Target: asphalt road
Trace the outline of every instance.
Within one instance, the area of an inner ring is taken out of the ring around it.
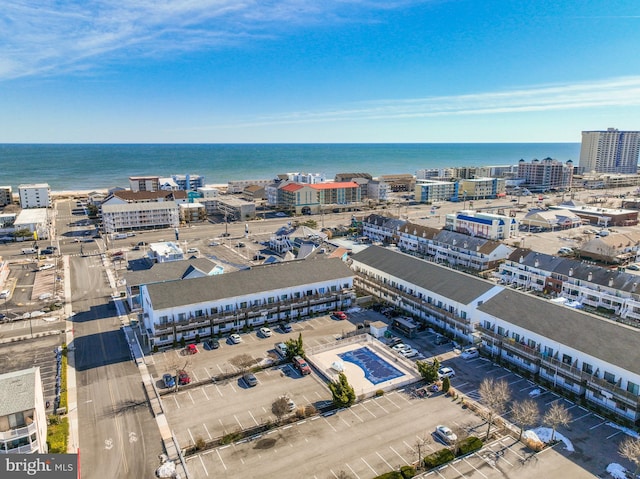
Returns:
[[[158,455],[162,452],[160,436],[156,423],[148,407],[137,367],[131,360],[128,346],[120,329],[120,323],[113,303],[108,301],[111,293],[99,256],[71,258],[71,278],[74,313],[73,320],[74,340],[70,346],[75,348],[75,363],[78,392],[79,443],[82,474],[84,478],[113,478],[118,477],[135,478],[150,477],[158,464]]]

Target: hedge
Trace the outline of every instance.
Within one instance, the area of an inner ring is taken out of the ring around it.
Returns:
[[[374,479],[403,479],[403,477],[401,473],[397,471],[391,471],[375,477]]]
[[[483,444],[482,440],[474,436],[470,436],[464,440],[460,442],[458,452],[458,456],[460,456],[468,454],[478,450],[482,448]]]
[[[409,479],[414,477],[416,473],[415,467],[406,465],[407,466],[403,466],[399,469],[403,479]]]
[[[423,461],[426,468],[431,469],[446,463],[455,459],[455,455],[449,448],[444,448],[440,450],[429,455],[424,457]]]

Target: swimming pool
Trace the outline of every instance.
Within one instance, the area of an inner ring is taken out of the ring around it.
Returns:
[[[403,376],[405,374],[385,361],[367,347],[363,347],[337,355],[345,361],[353,363],[360,367],[365,372],[365,378],[373,384],[377,384]]]

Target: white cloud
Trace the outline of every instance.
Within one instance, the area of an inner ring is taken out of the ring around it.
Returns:
[[[348,108],[319,111],[293,112],[261,118],[254,121],[240,122],[244,126],[257,126],[279,124],[374,120],[386,120],[412,118],[449,116],[497,114],[527,112],[571,110],[604,107],[629,107],[640,106],[640,76],[607,79],[599,81],[567,84],[541,85],[524,88],[500,91],[409,99],[385,100],[355,104]],[[239,126],[237,122],[226,126],[234,128]]]
[[[58,74],[73,70],[83,70],[119,59],[186,51],[236,44],[249,38],[264,38],[293,27],[324,22],[351,21],[365,21],[366,15],[353,13],[401,7],[421,0],[322,0],[190,0],[67,0],[60,2],[40,2],[36,0],[0,0],[0,42],[3,46],[0,56],[0,80],[46,74]]]

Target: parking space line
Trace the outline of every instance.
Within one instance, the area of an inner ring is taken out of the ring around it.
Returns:
[[[337,431],[333,425],[331,425],[329,421],[324,417],[322,417],[327,424],[332,428],[334,432],[338,432]]]
[[[201,388],[201,390],[205,397],[207,401],[210,400],[210,399],[205,390],[205,388]]]
[[[380,400],[379,399],[377,400],[373,400],[372,402],[379,407],[387,414],[389,414],[389,412],[380,404]]]
[[[382,455],[380,455],[380,453],[376,451],[376,453],[381,460],[392,470],[394,470],[394,467],[386,461]]]
[[[621,433],[623,431],[618,430],[618,431],[606,437],[606,439],[610,439]]]
[[[377,416],[370,411],[365,405],[364,403],[360,403],[361,406],[368,412],[374,417],[372,418],[377,418]]]
[[[215,387],[220,396],[223,397],[223,395],[220,389],[216,383],[215,386]]]
[[[339,415],[339,419],[348,427],[352,427],[351,426],[342,416],[343,415]]]
[[[173,395],[172,398],[173,398],[178,409],[180,409],[180,406],[177,400],[177,399],[176,395]]]
[[[195,405],[195,401],[191,395],[190,391],[187,392],[187,393],[193,404]]]
[[[407,465],[410,465],[408,461],[402,456],[391,446],[388,447]]]
[[[348,463],[345,463],[347,466],[356,477],[358,479],[360,479],[360,477],[351,467]]]
[[[242,424],[239,420],[237,416],[234,413],[234,417],[239,425],[240,425],[241,429],[245,429],[244,428]]]
[[[368,464],[366,460],[362,457],[361,458],[361,459],[365,464],[366,465],[371,469],[374,474],[374,478],[376,476],[378,476],[377,472],[373,469],[371,465]]]
[[[458,389],[470,383],[466,382],[463,382],[464,383],[456,384],[455,388],[456,387]]]
[[[205,423],[202,423],[203,426],[210,440],[212,439],[212,437]]]
[[[450,465],[447,465],[457,473],[459,477],[465,478],[466,476],[459,470],[455,467],[455,463],[456,465],[459,461],[460,462],[462,461],[461,460],[457,461],[448,464]]]
[[[187,431],[191,439],[191,444],[195,444],[195,441],[193,436],[189,428],[187,428]]]
[[[518,379],[514,381],[508,383],[509,385],[513,385],[523,381],[523,378],[519,378],[521,379]]]
[[[532,389],[536,387],[536,385],[531,383],[532,382],[528,381],[529,385],[529,386],[526,387],[519,390],[519,392],[521,392],[525,391],[529,389]]]
[[[204,462],[201,455],[198,455],[199,458],[202,466],[207,477],[208,476],[209,476],[207,469],[205,466]]]
[[[475,471],[481,475],[486,479],[489,477],[484,474],[478,469],[469,461],[468,462],[468,458],[464,458],[463,461],[473,468]]]
[[[229,384],[232,389],[234,393],[238,391],[236,389],[233,384],[234,383],[229,383]]]
[[[339,477],[331,468],[330,471],[336,479],[339,479]]]
[[[225,470],[227,470],[227,467],[222,458],[220,454],[219,449],[216,449],[216,451],[220,461],[222,464]]]
[[[510,376],[514,373],[512,373],[508,372],[510,373],[506,374],[505,374],[501,376],[499,376],[495,379],[499,380]]]
[[[408,449],[412,451],[412,453],[415,453],[416,452],[412,446],[407,443],[407,442],[403,440],[403,442]]]
[[[259,423],[255,418],[251,412],[252,411],[248,411],[251,417],[257,426],[258,424],[259,426]]]
[[[546,403],[545,402],[545,406],[547,406],[557,401],[558,399],[558,397],[556,397],[550,401]]]
[[[589,412],[583,415],[578,417],[571,420],[570,423],[572,423],[579,420],[584,418],[592,414]]]
[[[364,422],[364,421],[361,417],[357,415],[353,409],[354,408],[349,408],[349,411],[359,420],[361,421],[359,422]]]
[[[196,382],[199,382],[199,379],[196,374],[195,371],[192,371],[192,375],[195,379]]]
[[[391,404],[398,409],[402,409],[400,406],[393,401],[391,399],[389,394],[385,394],[383,397]]]

